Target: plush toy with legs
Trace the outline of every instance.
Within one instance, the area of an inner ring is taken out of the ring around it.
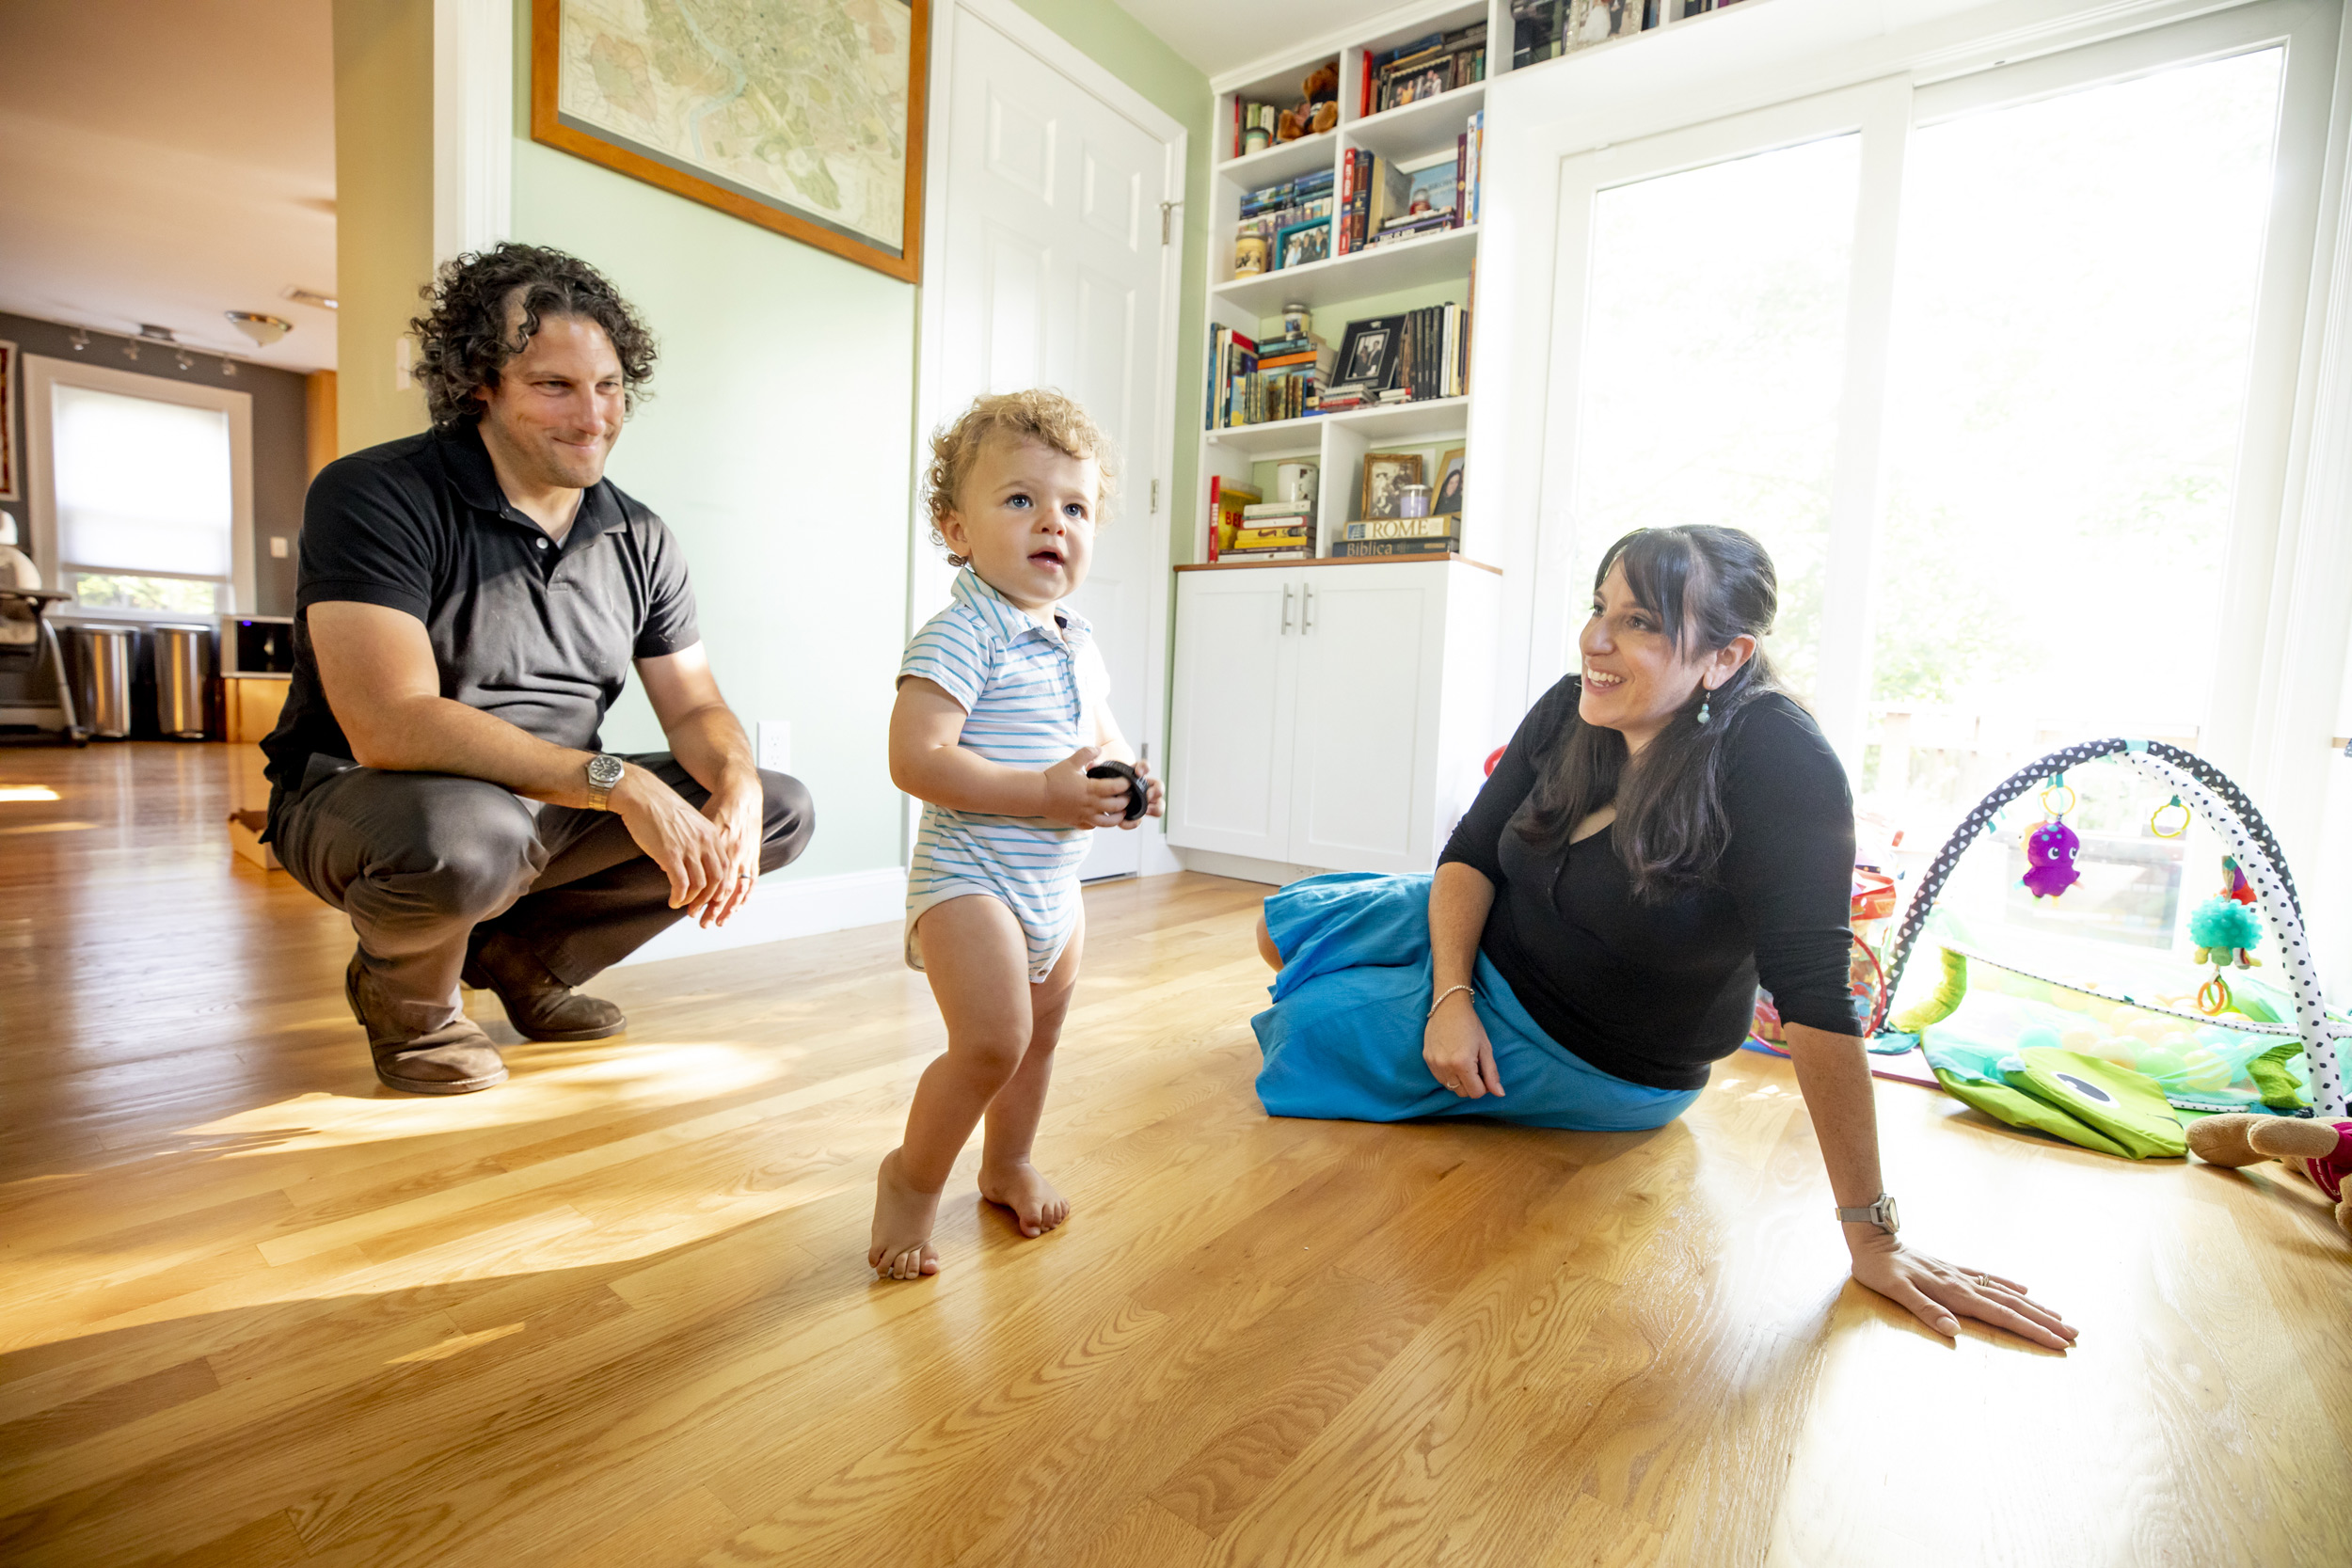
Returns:
[[[2210,1164],[2239,1168],[2272,1159],[2281,1160],[2312,1180],[2333,1204],[2338,1227],[2352,1237],[2352,1196],[2346,1196],[2344,1178],[2352,1173],[2352,1120],[2331,1122],[2248,1113],[2232,1113],[2204,1117],[2187,1129],[2186,1141],[2191,1151]]]

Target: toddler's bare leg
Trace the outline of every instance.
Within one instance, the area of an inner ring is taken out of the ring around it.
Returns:
[[[902,1279],[938,1272],[939,1259],[930,1239],[941,1191],[954,1164],[984,1112],[1020,1066],[1032,1028],[1032,1003],[1023,931],[1010,911],[993,897],[972,895],[942,903],[922,915],[918,928],[925,969],[947,1028],[948,1051],[926,1068],[914,1095],[902,1145],[882,1163],[868,1261],[880,1274]]]
[[[1269,967],[1279,972],[1285,966],[1279,949],[1273,941],[1266,920],[1262,911],[1254,933],[1258,953]]]
[[[979,1186],[984,1198],[1011,1210],[1024,1235],[1035,1238],[1067,1219],[1069,1203],[1031,1164],[1032,1148],[1049,1087],[1055,1053],[1080,965],[1085,929],[1083,905],[1076,925],[1049,978],[1033,988],[1031,1033],[1020,1067],[987,1110]]]

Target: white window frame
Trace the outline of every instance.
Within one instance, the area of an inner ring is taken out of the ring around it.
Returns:
[[[231,570],[218,612],[173,611],[74,604],[70,612],[74,619],[153,623],[255,612],[251,394],[46,356],[25,356],[26,469],[35,559],[43,575],[56,586],[67,588],[66,576],[80,571],[142,575],[122,568],[85,566],[61,560],[56,515],[54,450],[54,388],[64,386],[216,411],[227,415],[230,451],[231,514]]]
[[[2279,136],[2279,188],[2264,258],[2229,562],[2217,598],[2217,678],[2203,749],[2258,800],[2296,862],[2315,855],[2330,759],[2320,747],[2336,714],[2352,621],[2352,34],[2337,0],[1999,0],[1963,8],[1924,0],[1775,0],[1716,13],[1638,42],[1504,75],[1489,86],[1488,234],[1482,249],[1480,296],[1510,310],[1482,321],[1469,441],[1495,481],[1506,590],[1497,713],[1518,715],[1562,672],[1563,624],[1586,589],[1567,580],[1580,557],[1572,512],[1574,447],[1572,362],[1582,331],[1581,259],[1565,254],[1579,226],[1565,208],[1594,183],[1578,160],[1610,156],[1626,168],[1638,138],[1690,135],[1710,145],[1704,163],[1836,132],[1829,119],[1741,143],[1740,119],[1761,126],[1874,87],[1913,99],[1901,128],[2281,42],[2289,47]],[[1825,616],[1821,719],[1851,767],[1860,759],[1869,540],[1883,504],[1883,464],[1875,441],[1843,432],[1826,604],[1852,607]],[[1851,309],[1892,293],[1895,211],[1860,215]],[[1884,388],[1884,311],[1866,333],[1849,332],[1848,397]],[[1840,106],[1865,136],[1863,189],[1883,189],[1886,141]],[[1842,667],[1849,689],[1830,689]]]

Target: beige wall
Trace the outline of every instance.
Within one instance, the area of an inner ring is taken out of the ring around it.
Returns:
[[[421,391],[395,387],[396,343],[419,308],[419,291],[431,277],[433,224],[433,0],[333,0],[339,298],[337,415],[338,451],[347,452],[421,431],[426,422]]]

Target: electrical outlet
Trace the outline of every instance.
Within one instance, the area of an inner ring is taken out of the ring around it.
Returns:
[[[756,761],[759,768],[766,770],[788,774],[791,770],[791,724],[783,721],[758,721],[755,726]]]
[[[283,560],[291,556],[289,541],[285,536],[274,535],[269,537],[269,553],[271,558]]]

